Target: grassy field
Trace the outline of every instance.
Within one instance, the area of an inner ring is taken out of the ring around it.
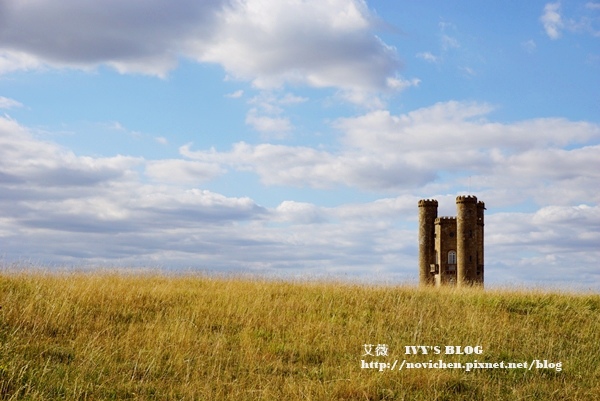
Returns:
[[[330,283],[292,283],[233,278],[94,273],[84,274],[2,273],[0,279],[0,400],[184,399],[191,400],[600,400],[600,297],[596,295],[577,295],[523,291],[440,290],[405,287],[380,287]],[[527,368],[509,369],[408,369],[409,363],[431,362],[527,363]],[[481,346],[482,354],[445,355],[445,346]],[[426,355],[406,355],[406,345],[440,346],[440,355],[432,347]],[[396,364],[395,369],[361,369],[362,361]],[[535,359],[560,364],[561,368],[528,368]],[[387,355],[375,356],[377,344],[386,345]],[[372,355],[365,355],[370,343]]]

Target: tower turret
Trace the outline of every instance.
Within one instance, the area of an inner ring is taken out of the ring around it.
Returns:
[[[456,197],[457,213],[457,286],[472,284],[476,281],[478,260],[477,256],[478,246],[478,234],[479,230],[478,219],[478,205],[476,196],[465,195]]]
[[[438,203],[436,200],[423,199],[418,202],[419,212],[419,281],[421,285],[429,285],[434,283],[434,276],[430,273],[431,265],[435,263],[435,228],[434,224],[437,217]]]

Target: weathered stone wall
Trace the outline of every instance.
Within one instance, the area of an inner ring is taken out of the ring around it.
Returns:
[[[440,217],[435,220],[435,239],[436,261],[439,265],[438,274],[436,278],[436,285],[452,284],[456,283],[456,263],[452,265],[449,264],[448,255],[450,251],[456,251],[456,217]]]
[[[419,281],[421,285],[430,285],[434,283],[433,277],[430,273],[430,265],[435,263],[435,243],[434,245],[435,230],[434,223],[437,216],[438,201],[434,200],[425,199],[418,202],[419,210]]]
[[[477,271],[476,278],[475,282],[479,284],[483,284],[484,280],[484,215],[485,205],[483,201],[479,201],[477,205],[477,219],[478,237],[477,246],[478,250],[477,255]]]
[[[459,196],[456,198],[457,214],[457,285],[459,286],[472,284],[476,277],[477,256],[478,244],[477,205],[477,198],[474,196]]]

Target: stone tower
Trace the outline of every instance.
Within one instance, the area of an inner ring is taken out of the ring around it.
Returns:
[[[430,274],[430,266],[435,263],[435,230],[434,223],[437,217],[437,212],[438,204],[437,200],[420,200],[418,204],[419,208],[419,278],[420,284],[424,285],[433,284],[434,277]]]
[[[420,200],[418,204],[419,208],[419,281],[421,285],[483,285],[484,279],[484,264],[483,260],[484,238],[484,216],[485,204],[472,195],[456,197],[457,217],[437,217],[438,202],[434,200]]]

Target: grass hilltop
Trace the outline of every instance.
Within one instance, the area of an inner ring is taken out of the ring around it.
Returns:
[[[0,400],[103,400],[107,399],[246,400],[600,400],[600,296],[525,291],[426,289],[323,283],[296,283],[186,276],[135,275],[102,273],[76,274],[8,273],[0,273]],[[522,364],[520,368],[438,369],[431,367],[441,360],[445,363]],[[446,346],[479,347],[483,352],[460,355],[446,353]],[[411,346],[425,346],[428,353],[413,355]]]

